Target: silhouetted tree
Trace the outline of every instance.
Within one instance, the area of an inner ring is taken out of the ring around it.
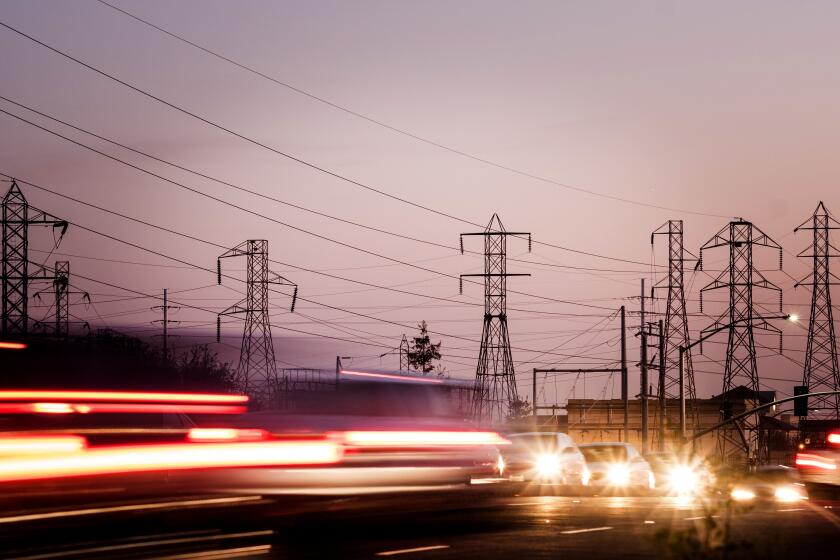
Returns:
[[[427,324],[425,320],[418,325],[420,331],[419,336],[413,337],[411,347],[408,351],[407,355],[410,368],[427,374],[435,371],[436,367],[435,361],[439,361],[441,358],[440,350],[442,343],[432,344],[427,330]],[[438,366],[438,375],[442,375],[443,371]]]

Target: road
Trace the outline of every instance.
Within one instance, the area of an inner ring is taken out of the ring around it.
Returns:
[[[34,560],[86,558],[167,558],[175,560],[248,557],[291,558],[398,558],[438,560],[450,558],[500,558],[518,560],[526,558],[661,558],[671,551],[675,558],[705,557],[688,555],[685,541],[709,522],[722,529],[728,517],[734,549],[729,558],[784,558],[835,555],[840,542],[840,501],[811,500],[792,505],[764,504],[736,511],[713,507],[707,512],[699,503],[684,503],[672,498],[643,497],[477,496],[459,494],[447,496],[325,500],[317,503],[259,496],[171,496],[166,498],[134,500],[106,499],[84,505],[5,511],[0,519],[0,552],[1,557]]]

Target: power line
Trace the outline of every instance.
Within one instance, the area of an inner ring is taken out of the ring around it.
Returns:
[[[396,133],[449,152],[505,171],[558,187],[593,196],[644,207],[708,217],[729,218],[729,216],[663,206],[607,194],[571,185],[484,158],[429,139],[404,129],[399,128],[331,101],[284,81],[280,80],[221,54],[172,32],[103,0],[97,1],[133,19],[157,30],[175,39],[257,76],[321,103]]]
[[[395,195],[350,178],[263,143],[208,119],[146,91],[139,87],[97,68],[26,33],[0,21],[1,26],[63,57],[148,98],[158,102],[172,109],[249,143],[315,170],[363,189],[434,214],[476,227],[482,227],[481,225],[445,212],[431,208]],[[606,256],[565,247],[555,244],[545,242],[533,241],[539,244],[572,252],[614,261],[649,266],[650,263],[644,263],[637,261]]]

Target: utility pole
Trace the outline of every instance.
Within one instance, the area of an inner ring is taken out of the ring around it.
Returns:
[[[819,202],[814,215],[793,231],[810,230],[814,233],[811,246],[800,253],[799,257],[812,258],[812,272],[810,278],[799,282],[794,286],[807,285],[812,286],[812,294],[804,370],[802,383],[809,393],[840,390],[840,375],[830,290],[833,275],[829,268],[830,258],[840,256],[830,241],[829,230],[840,229],[840,225],[829,213],[822,202]],[[840,419],[840,398],[836,394],[814,398],[808,405],[808,416],[814,411],[814,416],[821,419]],[[805,418],[803,416],[800,420],[800,430]]]
[[[220,336],[221,316],[240,314],[245,314],[245,322],[241,348],[239,365],[236,371],[236,382],[240,389],[251,396],[258,406],[271,407],[279,404],[280,381],[278,377],[269,317],[269,285],[293,286],[294,290],[291,300],[291,312],[294,312],[297,293],[297,285],[268,269],[268,240],[248,240],[217,257],[217,280],[220,285],[222,280],[221,259],[233,257],[245,256],[247,260],[246,298],[218,314],[217,319],[217,342]]]
[[[652,292],[659,289],[667,290],[666,308],[664,325],[665,341],[665,383],[660,388],[660,393],[664,393],[664,399],[660,396],[660,401],[667,403],[667,399],[676,399],[680,397],[679,384],[679,347],[688,347],[690,343],[686,309],[684,279],[684,263],[689,260],[697,260],[690,252],[687,260],[684,245],[684,229],[682,220],[670,220],[651,234],[651,246],[656,236],[666,235],[668,242],[668,275],[652,287]],[[685,384],[690,402],[694,403],[696,399],[696,390],[690,350],[684,355],[682,364]],[[697,423],[696,411],[692,410],[692,422]]]
[[[67,231],[68,222],[29,205],[16,181],[12,180],[10,188],[3,198],[0,223],[2,227],[2,268],[0,268],[0,280],[2,280],[2,321],[0,321],[0,335],[27,335],[29,328],[29,318],[28,307],[30,283],[34,281],[54,281],[56,276],[43,265],[30,262],[28,253],[29,243],[29,227],[33,225],[47,226],[60,231],[55,243],[56,248]]]
[[[506,232],[498,216],[494,213],[484,232],[461,233],[460,240],[463,255],[463,236],[480,236],[484,238],[485,258],[484,274],[462,274],[459,281],[463,292],[463,277],[482,277],[484,281],[485,304],[482,339],[476,371],[475,390],[473,400],[473,416],[479,423],[498,424],[504,422],[509,405],[518,399],[514,367],[511,353],[506,310],[506,292],[507,278],[517,276],[530,276],[530,274],[513,274],[507,272],[506,244],[508,236],[528,236],[530,251],[531,245],[530,232]]]
[[[666,341],[663,320],[658,320],[659,360],[659,370],[658,413],[658,427],[659,431],[658,438],[658,451],[665,452],[665,446],[666,430],[665,426],[666,416],[665,412],[666,400],[666,394],[665,390],[666,380],[666,357],[665,353]]]
[[[165,364],[169,362],[168,341],[169,336],[168,329],[170,323],[175,324],[181,322],[177,321],[173,321],[168,318],[170,310],[177,310],[181,308],[177,306],[170,306],[168,303],[168,290],[164,287],[163,294],[163,305],[152,307],[152,310],[158,311],[162,311],[163,317],[162,319],[153,321],[153,323],[160,323],[162,326],[162,358]]]
[[[629,391],[627,362],[626,345],[626,326],[625,307],[623,304],[620,309],[621,346],[620,351],[621,387],[621,396],[623,403],[623,408],[624,442],[629,442]]]
[[[641,322],[640,337],[640,362],[639,364],[641,373],[640,377],[641,393],[640,391],[642,444],[642,454],[647,453],[649,444],[649,414],[647,394],[648,392],[648,371],[647,348],[647,332],[645,320],[645,280],[641,278],[640,315]]]
[[[725,420],[731,414],[730,391],[742,382],[757,401],[760,388],[760,382],[757,365],[754,331],[759,329],[779,335],[781,352],[781,331],[755,312],[753,297],[754,287],[778,292],[780,312],[782,307],[782,292],[754,266],[753,251],[754,246],[773,248],[779,252],[779,270],[782,270],[782,249],[779,245],[752,223],[742,219],[736,219],[723,228],[700,249],[700,257],[697,267],[702,271],[704,251],[724,246],[729,248],[729,265],[710,283],[700,290],[700,310],[703,311],[703,296],[707,291],[725,288],[729,294],[728,307],[716,321],[701,332],[701,341],[707,332],[718,330],[727,325],[728,337],[722,396],[722,414]],[[738,452],[746,450],[749,463],[762,462],[766,454],[761,441],[758,419],[750,417],[744,424],[720,430],[718,440],[718,452],[725,461]]]

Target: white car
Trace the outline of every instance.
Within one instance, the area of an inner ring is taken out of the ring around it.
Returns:
[[[502,449],[503,473],[515,480],[529,481],[576,486],[584,486],[588,482],[586,464],[583,456],[569,436],[560,432],[529,432],[506,435],[512,444]]]
[[[654,474],[650,465],[633,446],[627,443],[593,443],[578,446],[586,461],[586,465],[589,472],[589,487],[593,489],[602,489],[615,491],[640,490],[652,490],[656,486]]]

